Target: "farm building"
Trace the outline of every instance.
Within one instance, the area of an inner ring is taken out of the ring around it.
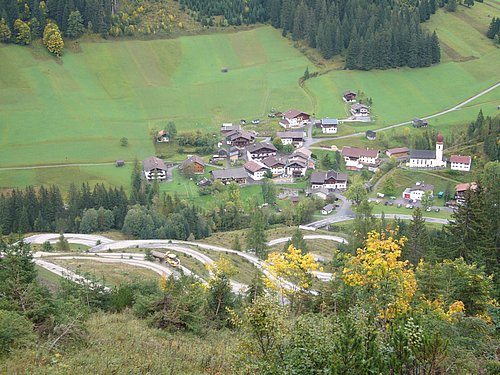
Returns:
[[[379,157],[379,151],[374,149],[363,148],[359,148],[344,146],[341,153],[346,163],[346,168],[353,170],[360,169],[364,168],[362,166],[367,166],[369,170],[374,171],[377,169],[380,162]]]
[[[156,138],[156,142],[161,143],[169,142],[170,140],[168,132],[165,130],[161,130],[157,133]]]
[[[240,185],[246,185],[247,181],[248,174],[244,168],[229,168],[231,169],[217,170],[212,170],[210,173],[213,181],[219,181],[224,184],[228,184],[234,182]]]
[[[376,138],[376,132],[374,131],[369,130],[367,131],[366,132],[366,138],[369,140],[375,140]]]
[[[232,130],[234,131],[227,132],[225,135],[226,143],[233,146],[240,147],[244,147],[255,141],[255,135],[254,133],[243,130]]]
[[[385,152],[388,157],[391,157],[400,158],[409,156],[409,152],[410,152],[409,148],[405,147],[401,147],[397,148],[387,149],[386,152]]]
[[[304,132],[302,131],[287,131],[285,132],[278,132],[276,133],[277,137],[281,139],[281,143],[284,145],[292,145],[296,147],[302,147],[304,143]]]
[[[311,185],[311,189],[321,189],[321,188],[329,190],[347,190],[347,174],[337,172],[333,170],[331,170],[327,172],[313,172],[310,177]]]
[[[354,102],[356,101],[357,93],[351,90],[348,90],[343,93],[343,97],[342,97],[344,102]]]
[[[123,160],[116,160],[115,165],[117,167],[123,167],[125,165],[125,161]]]
[[[370,115],[370,111],[368,106],[360,103],[356,103],[352,105],[350,111],[353,117],[366,117]]]
[[[419,118],[416,118],[412,120],[412,126],[416,128],[421,128],[426,127],[428,126],[428,122]]]
[[[143,161],[143,170],[145,176],[148,181],[155,179],[162,181],[167,179],[167,167],[162,159],[153,156],[153,157],[148,158]]]
[[[200,157],[196,155],[193,155],[189,157],[179,166],[180,171],[181,170],[191,169],[194,174],[204,174],[205,164],[201,157]]]
[[[244,167],[248,174],[253,180],[258,181],[264,179],[266,174],[270,170],[266,165],[261,162],[252,160],[250,160],[244,164]]]
[[[282,114],[282,118],[280,121],[280,125],[286,129],[299,127],[303,126],[309,122],[311,116],[308,114],[295,109],[291,109],[286,112]]]
[[[465,183],[457,184],[455,187],[455,197],[454,197],[458,205],[459,204],[463,204],[465,201],[465,195],[467,191],[477,189],[477,185],[475,181],[470,183]]]
[[[273,144],[266,142],[259,142],[246,147],[247,160],[255,160],[260,161],[267,157],[272,156],[276,156],[277,152],[276,148]]]
[[[472,159],[472,157],[470,156],[452,155],[450,158],[450,167],[452,170],[465,171],[470,171]]]

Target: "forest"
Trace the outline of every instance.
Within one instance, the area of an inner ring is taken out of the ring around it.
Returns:
[[[205,24],[214,24],[216,16],[223,16],[224,22],[233,25],[261,23],[270,22],[274,27],[282,29],[283,36],[290,34],[294,41],[303,40],[309,47],[316,48],[326,60],[342,53],[346,59],[345,68],[366,70],[391,68],[404,66],[415,67],[429,66],[440,61],[440,49],[437,35],[425,32],[419,24],[429,19],[439,6],[444,6],[443,2],[439,3],[435,0],[425,0],[413,2],[351,0],[341,1],[322,0],[316,1],[292,0],[256,0],[245,2],[238,0],[181,0],[181,4],[194,11],[199,21]]]

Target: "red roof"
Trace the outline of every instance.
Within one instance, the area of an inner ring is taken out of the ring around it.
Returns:
[[[455,163],[471,164],[471,156],[464,156],[456,155],[452,155],[450,158],[450,162]]]
[[[437,143],[443,143],[444,139],[443,135],[440,133],[439,133],[436,138]]]
[[[249,171],[249,172],[254,173],[258,171],[263,169],[267,169],[268,168],[264,165],[255,161],[251,160],[252,161],[249,161],[244,164],[244,168]]]
[[[409,148],[405,147],[401,147],[397,148],[387,149],[386,152],[392,155],[393,154],[405,153],[409,153]]]
[[[472,183],[465,183],[457,184],[455,188],[456,193],[457,192],[461,192],[469,190],[474,190],[477,188],[477,184],[474,182],[470,182]]]
[[[295,109],[289,109],[288,111],[283,114],[283,116],[287,119],[291,119],[296,117],[300,115],[307,115],[308,117],[308,114]]]
[[[376,158],[378,155],[378,150],[372,149],[357,148],[353,147],[344,146],[342,150],[342,155],[355,158],[366,157]]]

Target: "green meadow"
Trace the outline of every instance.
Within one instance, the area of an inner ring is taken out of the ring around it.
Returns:
[[[341,70],[332,72],[307,81],[307,86],[314,94],[317,104],[316,113],[321,116],[340,117],[347,112],[341,98],[342,92],[348,89],[364,92],[366,96],[374,99],[372,108],[376,121],[376,127],[408,121],[415,117],[424,117],[450,108],[500,81],[498,66],[500,59],[500,49],[484,35],[493,16],[500,15],[500,0],[485,0],[485,3],[477,3],[469,9],[460,5],[455,13],[448,13],[441,9],[424,24],[428,30],[437,32],[441,42],[442,62],[429,68],[414,69],[406,68],[369,72]],[[470,103],[466,108],[475,107],[472,111],[461,110],[446,116],[446,124],[468,121],[464,114],[472,113],[474,118],[480,108],[492,114],[500,102],[500,88],[491,93]],[[435,122],[444,125],[439,117],[431,120],[431,124]],[[351,133],[359,126],[354,125]]]
[[[169,121],[175,121],[179,131],[201,129],[216,131],[222,122],[265,116],[271,108],[297,107],[311,109],[310,101],[298,86],[297,81],[308,64],[308,60],[269,26],[244,32],[185,37],[173,40],[103,42],[99,43],[81,43],[81,53],[66,51],[61,61],[43,54],[38,47],[0,46],[0,167],[70,163],[88,163],[148,157],[155,152],[149,132],[161,128]],[[123,137],[128,137],[129,147],[121,147],[119,140]],[[221,73],[221,67],[228,67],[229,73]]]
[[[339,136],[372,129],[436,113],[451,107],[500,81],[498,66],[500,51],[484,34],[492,16],[500,13],[500,0],[486,0],[467,9],[461,5],[454,14],[439,10],[425,26],[430,30],[436,30],[442,43],[442,64],[428,68],[362,72],[338,70],[307,80],[305,92],[297,83],[307,66],[313,71],[313,64],[276,30],[267,26],[241,32],[181,37],[171,40],[80,42],[78,48],[69,48],[60,60],[52,58],[39,46],[24,47],[0,44],[0,189],[26,185],[56,183],[64,189],[72,182],[104,182],[110,185],[128,185],[131,169],[104,165],[26,170],[1,170],[10,167],[76,163],[100,163],[123,159],[128,162],[156,154],[150,132],[160,129],[169,121],[175,121],[179,132],[199,129],[216,132],[222,122],[235,122],[241,119],[264,118],[272,107],[282,110],[294,107],[322,116],[342,118],[346,110],[340,94],[347,89],[360,90],[372,99],[376,123],[369,125],[347,125],[339,131]],[[447,133],[451,125],[468,122],[474,118],[481,107],[487,116],[495,114],[500,103],[500,88],[468,104],[460,110],[431,120],[430,124]],[[180,187],[174,182],[161,188],[166,191],[177,191],[188,199],[201,200],[193,187],[182,182]],[[119,142],[122,137],[128,138],[130,144],[123,148]],[[164,155],[173,155],[177,150],[167,150]],[[221,73],[222,67],[228,67],[228,73]]]

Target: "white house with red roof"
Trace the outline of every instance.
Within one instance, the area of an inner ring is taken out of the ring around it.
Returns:
[[[470,156],[452,155],[450,158],[450,166],[452,170],[465,171],[470,171],[472,159],[472,157]]]
[[[375,149],[363,148],[359,148],[344,146],[341,153],[344,158],[346,164],[346,168],[351,169],[362,169],[366,165],[369,170],[373,170],[377,168],[380,162],[379,157],[379,151]]]
[[[250,160],[244,164],[244,168],[252,179],[257,181],[262,179],[265,178],[266,172],[270,170],[270,168],[269,168],[261,162],[253,160]]]
[[[293,128],[301,127],[309,123],[311,116],[308,114],[295,109],[289,109],[288,111],[284,112],[280,121],[280,125],[286,129]]]

